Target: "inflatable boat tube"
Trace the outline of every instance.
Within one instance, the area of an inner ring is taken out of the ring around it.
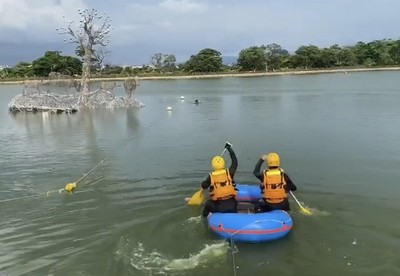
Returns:
[[[293,226],[293,222],[291,216],[286,211],[278,210],[273,210],[275,211],[254,214],[249,211],[248,213],[213,213],[208,216],[207,220],[209,229],[219,236],[225,239],[242,242],[259,243],[275,240],[286,236],[291,230]],[[262,198],[259,186],[255,185],[237,184],[237,200],[240,202],[254,202],[258,201]]]

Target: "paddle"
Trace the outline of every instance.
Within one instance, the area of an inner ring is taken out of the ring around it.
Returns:
[[[201,205],[203,203],[204,199],[203,189],[198,190],[200,191],[195,192],[192,196],[187,202],[188,205],[197,206]]]
[[[197,206],[201,205],[203,203],[204,199],[204,192],[203,194],[204,189],[200,189],[199,191],[195,192],[192,196],[187,202],[188,205]],[[223,153],[222,151],[221,156],[223,156],[225,152],[228,149],[224,148]]]
[[[304,214],[307,215],[311,215],[312,213],[311,211],[303,206],[302,205],[297,199],[293,193],[294,192],[290,191],[290,194],[294,199],[299,206],[300,207],[300,211]]]

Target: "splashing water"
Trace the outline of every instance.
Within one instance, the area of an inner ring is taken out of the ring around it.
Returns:
[[[310,209],[311,214],[314,216],[328,216],[331,214],[327,211],[321,210],[319,210],[315,208],[306,207],[309,211]]]
[[[189,257],[185,258],[172,259],[165,256],[156,250],[150,251],[146,250],[142,242],[137,243],[134,248],[130,250],[130,239],[121,238],[115,255],[121,257],[128,259],[131,266],[140,271],[149,273],[164,274],[168,272],[176,272],[190,270],[199,266],[203,266],[208,263],[215,262],[216,259],[226,257],[229,247],[228,242],[221,242],[210,245],[206,244],[205,247],[198,252],[189,255]]]
[[[185,220],[189,223],[195,223],[197,224],[201,222],[202,217],[201,215],[199,216],[187,218],[189,219]]]
[[[169,262],[169,264],[164,268],[167,270],[179,271],[184,270],[192,269],[202,264],[204,264],[214,260],[219,257],[226,256],[229,247],[228,243],[224,242],[210,245],[205,245],[205,247],[197,253],[187,258],[175,259]]]
[[[190,217],[182,222],[182,227],[187,234],[188,236],[188,238],[196,238],[196,235],[197,237],[199,232],[203,228],[198,226],[202,223],[202,218],[201,216],[197,216],[195,217]]]
[[[305,215],[314,216],[328,216],[331,214],[328,211],[320,210],[308,206],[303,203],[302,202],[302,206],[311,213]],[[291,207],[292,211],[290,212],[295,213],[303,214],[305,213],[298,208],[295,210],[295,208]]]

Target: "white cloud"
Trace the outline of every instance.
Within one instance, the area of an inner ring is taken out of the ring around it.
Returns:
[[[143,57],[147,60],[149,55],[159,52],[188,56],[206,47],[214,48],[225,54],[237,54],[241,49],[256,45],[277,43],[291,51],[303,44],[313,44],[324,47],[336,43],[340,45],[352,43],[359,40],[366,41],[385,38],[398,38],[397,27],[400,22],[397,12],[400,8],[400,2],[396,0],[369,1],[365,0],[339,0],[331,2],[311,0],[260,1],[255,0],[119,0],[112,2],[108,0],[0,0],[0,41],[5,41],[23,44],[42,41],[46,49],[46,42],[62,43],[63,38],[57,35],[56,28],[66,26],[68,22],[77,18],[77,9],[88,7],[108,14],[112,20],[111,43],[109,47],[113,52],[113,57],[125,60],[126,56],[139,59]]]
[[[56,39],[49,39],[54,38],[55,28],[64,26],[68,23],[64,21],[63,16],[69,20],[76,19],[78,15],[77,9],[86,7],[83,0],[62,0],[58,1],[50,0],[38,0],[34,1],[28,0],[0,0],[0,35],[3,40],[8,37],[12,40],[18,39],[18,35],[23,34],[23,39],[33,40],[37,39],[50,40],[54,41]]]
[[[199,2],[188,0],[163,0],[158,6],[174,13],[201,13],[206,12],[208,8],[206,4]]]
[[[29,10],[27,5],[21,1],[20,2],[11,0],[0,0],[0,24],[1,28],[7,28],[24,29],[26,25],[26,15]]]

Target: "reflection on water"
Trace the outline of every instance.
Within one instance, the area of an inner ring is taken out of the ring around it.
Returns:
[[[126,110],[126,122],[128,130],[130,130],[132,134],[136,134],[137,131],[140,125],[140,122],[137,117],[138,117],[138,113],[141,110],[137,109],[130,108]]]
[[[14,121],[18,125],[24,127],[27,131],[29,136],[35,136],[39,135],[44,136],[50,133],[45,131],[48,130],[52,131],[65,135],[71,125],[71,120],[74,121],[72,117],[73,115],[65,115],[55,114],[48,112],[39,113],[25,112],[10,112],[10,116]]]
[[[266,96],[262,95],[245,95],[240,97],[242,103],[251,104],[256,104],[260,102],[264,102],[266,98]]]

